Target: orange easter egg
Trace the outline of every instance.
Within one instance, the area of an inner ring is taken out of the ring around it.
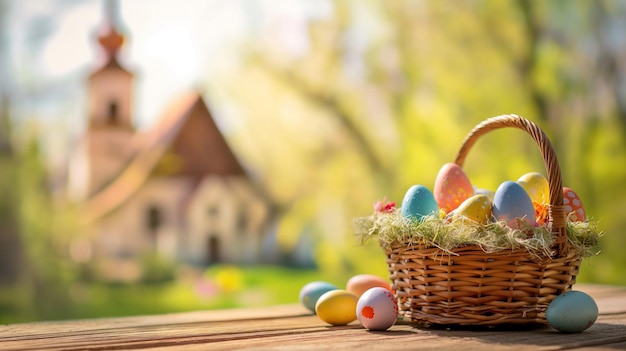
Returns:
[[[563,204],[565,207],[566,213],[571,221],[586,221],[586,213],[583,206],[582,202],[577,194],[571,189],[567,187],[563,187]]]

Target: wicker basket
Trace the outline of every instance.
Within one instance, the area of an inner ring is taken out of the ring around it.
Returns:
[[[506,250],[496,253],[487,253],[477,246],[466,246],[457,248],[450,253],[436,248],[404,243],[396,244],[386,250],[388,268],[402,318],[415,324],[426,325],[466,326],[529,325],[546,323],[545,312],[549,303],[561,293],[571,290],[579,270],[581,259],[568,245],[566,230],[566,214],[563,204],[562,179],[556,155],[549,140],[541,129],[533,123],[517,115],[504,115],[485,120],[474,128],[467,136],[456,157],[455,163],[462,167],[467,153],[479,137],[493,130],[508,127],[519,128],[531,135],[540,148],[547,172],[550,192],[549,225],[556,238],[553,257],[538,258],[529,254],[525,248]]]

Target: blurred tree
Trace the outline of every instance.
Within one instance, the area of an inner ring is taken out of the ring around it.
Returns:
[[[41,156],[38,144],[38,133],[25,138],[25,144],[18,147],[4,145],[4,152],[0,154],[1,169],[0,178],[0,190],[3,196],[0,206],[0,233],[2,241],[0,248],[0,271],[1,275],[0,294],[0,322],[10,322],[61,318],[71,315],[73,303],[68,297],[69,284],[76,278],[75,269],[67,257],[69,228],[71,228],[69,217],[55,210],[49,193],[47,173],[41,161]]]
[[[11,137],[11,120],[9,117],[9,99],[3,93],[0,97],[0,190],[2,197],[0,204],[0,286],[13,286],[18,282],[22,268],[22,244],[20,236],[19,215],[19,198],[18,188],[19,180],[17,170],[18,161],[12,146]]]
[[[617,184],[626,177],[626,158],[622,122],[625,65],[621,64],[625,49],[618,37],[626,23],[625,6],[618,1],[582,3],[522,0],[507,2],[485,0],[481,1],[436,2],[398,1],[391,2],[357,1],[333,2],[332,17],[309,21],[304,53],[281,44],[281,32],[270,32],[253,48],[244,64],[217,81],[249,116],[240,138],[242,145],[254,142],[260,169],[264,171],[267,186],[285,217],[278,232],[288,250],[294,246],[303,232],[317,238],[320,261],[329,268],[341,263],[328,257],[346,257],[348,267],[359,266],[363,252],[348,245],[351,217],[369,214],[371,201],[386,196],[398,202],[411,184],[420,183],[431,186],[440,166],[452,160],[465,134],[482,119],[505,113],[517,113],[537,122],[551,139],[560,158],[565,184],[575,189],[584,200],[589,213],[602,219],[602,227],[611,233],[625,224],[618,213],[625,207],[609,193],[624,194],[624,187]],[[543,162],[531,138],[518,131],[498,131],[478,142],[464,167],[475,185],[493,189],[500,183],[531,171],[543,171]],[[603,275],[582,274],[587,279],[617,282],[617,264]],[[606,266],[616,251],[593,261]],[[256,138],[242,140],[254,130]],[[343,244],[327,244],[326,238]],[[611,237],[610,242],[623,240]]]

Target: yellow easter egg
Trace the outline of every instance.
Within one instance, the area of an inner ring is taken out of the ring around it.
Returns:
[[[315,308],[315,312],[321,320],[332,325],[345,325],[357,319],[356,312],[356,308],[358,300],[355,295],[345,290],[333,290],[325,293],[318,299]]]
[[[525,174],[518,179],[517,182],[527,192],[530,197],[532,201],[541,204],[547,204],[550,202],[549,195],[549,184],[547,179],[541,174],[537,172],[531,172]]]
[[[484,224],[488,222],[492,215],[492,203],[488,195],[482,194],[478,194],[470,197],[463,202],[461,204],[453,213],[457,215],[461,215],[479,223]]]

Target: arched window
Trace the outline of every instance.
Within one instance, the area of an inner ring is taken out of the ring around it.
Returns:
[[[244,207],[243,207],[238,210],[237,214],[236,223],[236,233],[241,237],[245,236],[247,232],[248,220],[247,216],[248,214]]]
[[[152,205],[147,208],[146,214],[146,228],[152,232],[156,232],[163,223],[163,220],[161,210],[156,205]]]
[[[212,233],[207,237],[206,257],[207,263],[211,264],[215,263],[219,263],[221,261],[220,252],[220,241],[216,233]]]
[[[145,222],[149,237],[152,246],[156,251],[157,245],[157,237],[159,228],[163,225],[163,217],[161,209],[155,205],[151,205],[146,209]]]
[[[109,104],[108,108],[107,123],[113,125],[118,123],[119,121],[119,115],[118,106],[116,102],[112,100]]]

